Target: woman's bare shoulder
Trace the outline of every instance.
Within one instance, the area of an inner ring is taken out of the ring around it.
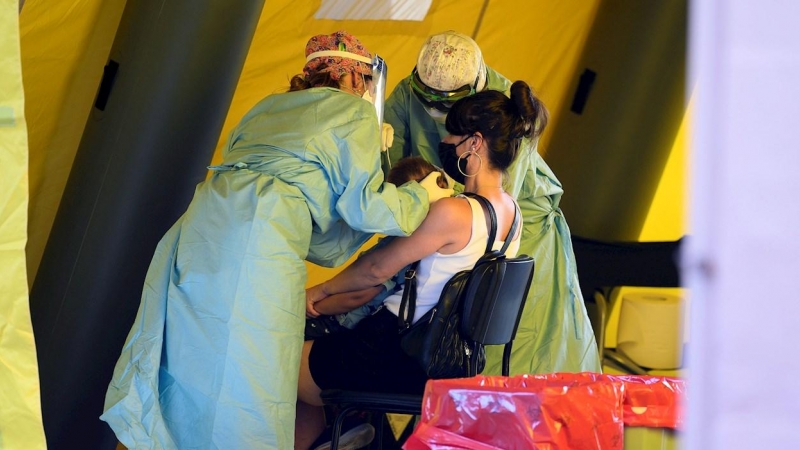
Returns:
[[[457,220],[461,219],[461,216],[467,215],[471,216],[471,207],[466,197],[446,197],[438,200],[430,205],[429,215],[444,216]]]
[[[460,229],[471,229],[471,221],[472,213],[471,208],[466,198],[460,197],[449,197],[440,199],[430,205],[429,212],[422,224],[430,231],[450,233]]]

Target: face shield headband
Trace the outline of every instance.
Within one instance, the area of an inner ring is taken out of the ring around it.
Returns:
[[[371,69],[372,83],[367,83],[367,87],[370,91],[371,96],[376,107],[376,112],[380,123],[382,124],[386,84],[387,67],[385,62],[380,56],[376,55],[372,58],[349,52],[340,50],[325,50],[312,53],[308,55],[306,61],[307,63],[315,58],[324,57],[337,57],[351,59],[368,65]]]

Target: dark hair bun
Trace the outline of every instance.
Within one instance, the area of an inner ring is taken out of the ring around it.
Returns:
[[[510,97],[516,108],[519,116],[519,120],[512,135],[519,138],[523,137],[534,138],[540,136],[546,125],[548,120],[548,113],[546,108],[542,102],[534,95],[532,90],[526,82],[520,80],[513,83],[510,89]]]

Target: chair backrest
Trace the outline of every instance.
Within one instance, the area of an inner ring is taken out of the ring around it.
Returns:
[[[501,257],[481,262],[474,267],[463,301],[461,324],[461,331],[464,336],[482,345],[496,345],[509,344],[514,338],[530,287],[534,270],[534,259],[525,255],[514,258]]]

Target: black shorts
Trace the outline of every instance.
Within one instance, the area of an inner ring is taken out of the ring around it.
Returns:
[[[336,389],[417,394],[422,394],[427,380],[425,373],[416,361],[404,353],[400,346],[400,340],[397,316],[384,308],[375,314],[364,319],[352,330],[347,329],[315,340],[309,356],[309,369],[316,384],[322,389]]]

